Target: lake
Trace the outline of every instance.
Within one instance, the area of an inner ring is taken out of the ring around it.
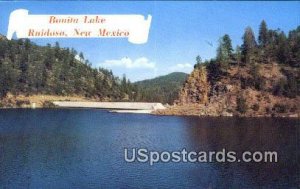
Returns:
[[[299,184],[299,135],[299,120],[295,119],[271,118],[225,118],[161,116],[137,114],[119,114],[97,109],[9,109],[0,111],[0,188],[113,188],[230,188],[297,188]],[[238,152],[249,151],[276,151],[278,155],[278,162],[256,163],[237,162],[233,163],[221,163],[217,162],[207,163],[191,163],[181,162],[157,163],[152,166],[147,163],[134,162],[130,164],[124,160],[124,148],[144,148],[157,151],[177,151],[184,148],[193,151],[216,151],[224,149]]]

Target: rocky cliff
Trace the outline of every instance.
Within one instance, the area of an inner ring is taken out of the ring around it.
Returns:
[[[194,70],[187,79],[180,93],[179,98],[176,102],[176,105],[172,106],[165,110],[156,112],[160,114],[177,115],[232,116],[248,116],[252,117],[265,116],[295,117],[299,117],[300,98],[299,95],[287,97],[287,95],[275,94],[277,87],[280,87],[282,81],[287,82],[292,79],[296,82],[299,81],[299,69],[273,63],[271,64],[265,64],[244,66],[230,65],[228,71],[219,78],[217,80],[212,77],[209,69],[205,65],[195,69]],[[284,84],[283,88],[287,86]]]
[[[201,68],[193,70],[193,71],[188,78],[179,94],[179,99],[176,104],[180,104],[180,105],[193,103],[204,104],[208,102],[208,95],[210,90],[210,86],[208,81],[207,78],[207,72],[205,68],[201,66]]]

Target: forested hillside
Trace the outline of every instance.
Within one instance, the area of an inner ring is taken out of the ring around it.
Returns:
[[[299,117],[300,108],[300,26],[286,34],[282,31],[278,29],[276,30],[268,29],[265,21],[261,21],[257,40],[250,26],[246,28],[243,37],[243,44],[233,49],[230,36],[227,34],[220,38],[216,58],[203,62],[199,55],[196,59],[195,68],[186,81],[181,91],[175,106],[161,113],[166,114],[195,115],[210,115],[217,116],[221,115],[228,116],[236,115],[251,116],[294,116]]]
[[[77,53],[75,49],[61,48],[57,42],[53,47],[49,44],[46,46],[39,46],[31,42],[27,39],[13,40],[9,41],[4,36],[0,36],[0,97],[5,98],[7,94],[20,95],[34,95],[38,94],[49,95],[75,95],[102,100],[134,100],[136,93],[136,88],[125,77],[121,79],[115,77],[111,71],[100,68],[92,68],[88,60],[84,58],[83,53]]]
[[[187,74],[180,72],[175,72],[170,74],[152,79],[140,81],[135,83],[137,85],[138,89],[138,95],[137,100],[140,101],[155,102],[159,102],[173,104],[174,100],[176,100],[178,97],[179,92],[185,80],[186,80]]]

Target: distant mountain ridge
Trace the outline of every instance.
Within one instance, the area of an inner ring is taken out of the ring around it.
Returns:
[[[151,79],[140,81],[134,83],[138,88],[138,101],[157,102],[167,103],[172,104],[178,97],[179,92],[185,81],[188,75],[188,74],[181,72],[174,72],[169,74]]]

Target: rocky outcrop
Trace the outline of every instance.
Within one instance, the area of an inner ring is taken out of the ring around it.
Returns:
[[[277,116],[280,117],[300,117],[300,96],[289,97],[284,95],[274,95],[274,89],[282,79],[288,80],[291,79],[284,74],[284,72],[288,72],[294,76],[297,82],[299,79],[298,70],[290,67],[284,67],[275,63],[270,64],[262,64],[255,74],[252,73],[253,68],[250,66],[239,67],[235,65],[231,65],[227,72],[217,80],[211,80],[208,76],[208,72],[205,66],[195,69],[189,76],[180,92],[179,98],[174,105],[164,110],[157,111],[158,114],[169,115],[185,115],[208,116],[236,116],[259,117]]]
[[[207,79],[207,72],[205,68],[201,66],[201,68],[193,70],[193,71],[189,76],[184,85],[184,86],[180,92],[179,97],[179,101],[178,99],[177,104],[182,104],[180,105],[187,104],[195,103],[200,104],[204,104],[208,102],[208,95],[210,90],[210,86]]]

